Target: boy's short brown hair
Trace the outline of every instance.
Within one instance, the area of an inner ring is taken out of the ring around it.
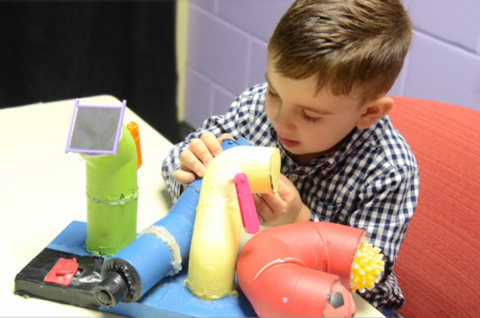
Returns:
[[[276,71],[282,75],[294,79],[303,79],[317,74],[317,92],[327,87],[335,95],[348,95],[353,91],[359,94],[361,105],[389,90],[400,72],[411,42],[412,32],[412,23],[400,0],[296,0],[279,22],[268,44],[268,49],[273,55]]]

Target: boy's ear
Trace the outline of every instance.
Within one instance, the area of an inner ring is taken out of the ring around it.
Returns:
[[[381,97],[366,103],[362,108],[362,113],[360,117],[356,123],[357,128],[362,129],[366,129],[376,122],[385,115],[392,109],[394,103],[392,98],[385,96]]]

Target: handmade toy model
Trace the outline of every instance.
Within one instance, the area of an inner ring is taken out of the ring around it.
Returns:
[[[253,306],[256,313],[261,317],[351,317],[355,312],[355,305],[349,291],[370,289],[381,279],[384,265],[380,251],[369,244],[364,230],[328,222],[306,222],[280,226],[268,229],[250,239],[243,248],[237,263],[237,276],[241,288]]]
[[[356,312],[350,290],[370,288],[381,278],[383,271],[382,255],[368,243],[366,231],[337,224],[308,222],[269,228],[251,238],[244,247],[236,262],[242,225],[247,232],[254,233],[260,229],[251,193],[274,193],[278,187],[280,171],[280,154],[277,148],[252,147],[244,140],[227,140],[222,143],[223,153],[216,157],[207,169],[204,177],[189,184],[167,215],[137,235],[136,226],[138,191],[137,170],[142,164],[137,124],[122,125],[126,100],[121,107],[81,105],[77,99],[68,138],[66,152],[79,152],[86,162],[87,176],[87,224],[73,222],[52,243],[18,274],[15,280],[15,294],[26,295],[137,317],[156,315],[222,316],[341,316],[350,317]],[[235,270],[240,288],[235,284]],[[185,264],[188,255],[188,272]]]
[[[129,123],[135,136],[128,132],[122,124],[126,100],[121,107],[82,105],[76,100],[67,141],[66,152],[78,152],[86,160],[87,174],[87,223],[74,221],[50,244],[25,267],[15,278],[15,294],[35,297],[132,316],[162,315],[166,312],[175,315],[209,316],[223,313],[233,316],[253,316],[254,312],[244,296],[226,298],[213,304],[194,297],[183,285],[185,270],[181,271],[183,261],[190,249],[197,204],[202,180],[197,180],[189,185],[166,216],[143,231],[137,239],[128,234],[136,228],[136,204],[138,193],[136,170],[141,164],[140,147],[138,137],[138,127],[133,123]],[[189,305],[177,304],[164,295],[164,289],[157,287],[149,293],[150,289],[167,276],[166,293],[174,296],[175,301],[181,299]],[[248,145],[239,141],[225,141],[222,146],[225,150],[241,145]],[[122,227],[128,240],[123,240],[117,236],[116,227]],[[107,220],[97,213],[109,213]],[[133,226],[124,226],[126,218]],[[167,277],[176,277],[179,281],[174,281]],[[138,299],[147,293],[146,298]]]
[[[138,137],[138,127],[132,122],[126,127],[122,124],[126,104],[124,100],[121,106],[105,106],[81,105],[79,99],[76,99],[67,140],[66,151],[78,153],[85,159],[86,165],[87,224],[87,232],[86,249],[90,254],[110,256],[116,253],[133,241],[136,237],[138,192],[137,177],[137,170],[141,164],[141,155]]]
[[[190,250],[190,242],[198,253],[191,254],[188,275],[187,286],[200,286],[195,289],[203,291],[201,283],[211,286],[219,284],[228,288],[220,297],[232,293],[236,257],[240,235],[240,216],[233,179],[236,174],[245,173],[259,189],[272,189],[272,183],[278,186],[278,174],[272,172],[278,170],[280,164],[278,148],[267,148],[257,151],[252,147],[234,147],[239,143],[225,142],[222,148],[229,149],[216,158],[212,164],[211,174],[206,174],[203,180],[197,180],[187,188],[166,216],[142,232],[140,237],[118,253],[106,261],[102,270],[103,282],[94,289],[95,296],[103,306],[112,307],[120,301],[129,302],[135,301],[167,275],[178,273],[181,269],[182,260]],[[228,265],[217,265],[218,259]],[[194,237],[199,235],[200,239],[192,239],[192,229]],[[208,247],[212,244],[216,246],[214,250]],[[200,199],[197,191],[201,186]],[[253,160],[255,154],[260,156]],[[195,220],[195,230],[193,224]]]
[[[270,147],[237,147],[222,153],[214,159],[206,170],[203,180],[196,216],[189,261],[189,270],[186,285],[195,295],[203,299],[212,300],[231,295],[234,290],[234,279],[241,227],[241,215],[238,202],[247,199],[252,201],[250,205],[246,204],[244,210],[255,211],[253,216],[258,224],[258,219],[254,206],[251,192],[260,193],[274,193],[278,187],[280,168],[280,154],[279,149]],[[243,184],[239,181],[235,188],[235,179],[242,172],[246,178]],[[248,190],[239,199],[237,189],[244,189]]]

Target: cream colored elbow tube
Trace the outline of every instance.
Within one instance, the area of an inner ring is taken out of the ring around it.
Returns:
[[[202,183],[190,250],[188,275],[185,284],[197,297],[208,300],[214,300],[232,294],[234,290],[234,280],[235,268],[242,224],[233,178],[238,173],[245,173],[248,177],[252,193],[272,193],[277,191],[280,172],[280,153],[277,148],[269,147],[259,147],[239,146],[225,151],[215,158],[206,170]]]

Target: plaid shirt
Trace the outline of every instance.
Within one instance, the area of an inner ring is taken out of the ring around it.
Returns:
[[[410,219],[416,207],[419,187],[418,166],[411,150],[402,136],[393,127],[387,115],[369,128],[364,130],[356,129],[340,148],[333,152],[317,158],[304,165],[297,165],[281,145],[265,113],[264,107],[267,84],[263,83],[248,89],[235,100],[226,115],[209,117],[198,130],[186,137],[186,141],[175,145],[163,163],[162,174],[174,203],[180,194],[180,184],[173,179],[172,173],[179,168],[179,154],[188,147],[191,138],[199,138],[204,131],[212,131],[217,137],[226,132],[235,137],[242,137],[255,146],[272,146],[280,149],[282,164],[281,172],[296,186],[304,203],[311,211],[311,221],[325,221],[343,224],[364,229],[368,232],[370,242],[381,250],[388,259],[384,279],[372,290],[358,293],[376,308],[393,306],[398,308],[403,305],[404,298],[398,285],[392,267],[403,239]]]

